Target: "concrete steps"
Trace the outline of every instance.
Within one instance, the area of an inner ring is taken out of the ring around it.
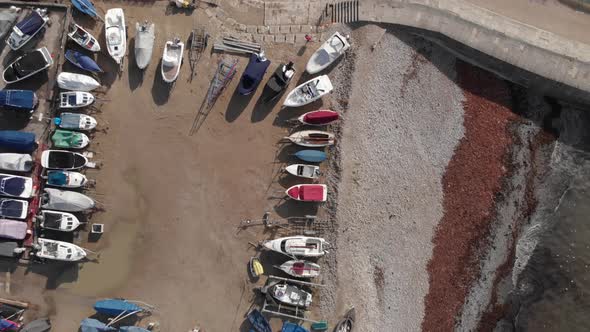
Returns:
[[[333,23],[348,23],[355,22],[359,20],[359,0],[351,0],[349,1],[337,1],[330,3],[326,4],[323,16],[323,21]]]

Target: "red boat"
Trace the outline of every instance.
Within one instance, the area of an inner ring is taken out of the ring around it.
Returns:
[[[314,111],[308,112],[298,117],[298,121],[306,125],[318,126],[327,125],[336,121],[339,119],[339,113],[334,111],[328,110],[318,110]]]
[[[327,199],[327,186],[323,184],[301,184],[299,185],[295,185],[286,190],[286,194],[291,198],[299,201],[316,202],[325,202]]]

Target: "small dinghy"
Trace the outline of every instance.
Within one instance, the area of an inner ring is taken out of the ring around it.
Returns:
[[[298,86],[288,94],[283,106],[288,107],[296,107],[308,104],[319,99],[333,90],[332,83],[327,75],[323,75],[312,79]]]
[[[38,238],[34,248],[36,249],[35,254],[36,257],[43,259],[71,262],[76,262],[86,258],[87,254],[84,249],[72,243],[42,238]]]
[[[67,36],[71,39],[76,43],[85,49],[94,52],[98,52],[101,50],[100,45],[97,39],[82,27],[74,23],[70,26],[70,30]]]
[[[88,115],[76,113],[65,112],[60,114],[60,117],[54,119],[54,123],[60,127],[64,129],[81,130],[86,131],[94,129],[97,125],[96,119]]]
[[[79,108],[91,105],[95,99],[91,93],[82,91],[70,91],[66,92],[60,92],[60,108]]]
[[[90,91],[100,87],[100,83],[90,76],[79,74],[67,72],[61,72],[57,78],[58,86],[62,89],[68,90],[83,91]]]
[[[306,130],[302,131],[296,132],[285,138],[295,144],[306,147],[322,147],[329,146],[334,144],[335,140],[334,134],[323,131],[313,130]]]
[[[28,202],[24,200],[13,199],[7,198],[0,198],[0,217],[12,218],[17,219],[25,219],[27,215],[28,211]]]
[[[79,188],[85,186],[88,182],[88,180],[84,174],[78,172],[70,171],[54,170],[56,171],[48,171],[46,179],[47,179],[46,184],[50,186],[60,187],[67,188]]]
[[[318,110],[314,111],[308,112],[304,114],[297,118],[297,121],[304,125],[317,126],[322,126],[330,124],[338,120],[339,118],[339,113],[334,111],[328,110]]]
[[[284,304],[296,307],[301,307],[306,308],[310,306],[312,302],[312,295],[296,286],[288,284],[276,284],[270,289],[272,297],[278,301]]]
[[[39,216],[38,214],[37,219],[41,228],[65,232],[71,232],[78,228],[81,224],[78,218],[72,214],[67,212],[54,211],[50,210],[41,210]]]
[[[87,135],[77,132],[65,130],[57,129],[51,138],[54,147],[59,148],[76,149],[80,149],[84,148],[89,145],[90,140]]]
[[[28,227],[27,223],[21,221],[8,219],[0,219],[0,237],[5,239],[22,240],[26,237],[27,233],[27,229]]]
[[[33,165],[33,161],[31,155],[26,154],[8,153],[0,153],[0,170],[5,170],[19,172],[27,172],[31,171]]]
[[[356,321],[355,309],[351,308],[345,315],[343,319],[337,323],[336,328],[335,326],[334,332],[350,332],[353,330],[355,319]]]
[[[351,47],[346,37],[337,32],[336,32],[326,40],[317,51],[312,54],[306,66],[306,71],[312,75],[317,73],[325,69],[347,51]]]
[[[86,318],[81,321],[81,322],[79,330],[81,332],[114,332],[118,330],[112,326],[108,326],[104,323],[96,319],[90,318]]]
[[[42,318],[30,322],[25,325],[24,326],[19,332],[49,332],[51,329],[51,323],[49,318]]]
[[[257,332],[272,332],[272,330],[269,321],[262,314],[259,310],[254,308],[248,313],[247,318]]]
[[[281,63],[277,68],[267,83],[266,86],[271,92],[270,96],[264,102],[269,102],[277,98],[282,94],[289,84],[294,75],[296,71],[293,67],[293,62],[289,62],[288,64]]]
[[[71,0],[73,6],[79,11],[94,18],[100,18],[93,3],[88,0]]]
[[[4,90],[0,90],[0,108],[4,109],[20,111],[25,111],[32,112],[38,103],[38,99],[36,93],[30,90],[13,90],[8,89]]]
[[[3,73],[3,81],[8,84],[18,82],[34,75],[50,67],[53,63],[53,58],[45,46],[41,48],[28,52],[18,58],[5,69]]]
[[[95,312],[105,315],[115,317],[121,315],[125,315],[133,313],[148,312],[152,309],[140,306],[139,304],[134,302],[123,299],[106,299],[97,301],[94,305]]]
[[[33,191],[33,183],[32,178],[19,176],[15,175],[5,174],[0,174],[0,195],[21,198],[31,198]]]
[[[271,62],[264,55],[264,51],[259,54],[255,53],[251,54],[249,62],[242,75],[238,88],[238,93],[241,95],[248,95],[254,92],[258,86],[265,74],[267,69]]]
[[[17,152],[24,152],[26,153],[31,152],[36,149],[37,145],[35,141],[35,134],[30,132],[26,132],[7,130],[0,130],[0,148],[5,150]]]
[[[294,185],[286,190],[286,194],[291,198],[299,201],[312,202],[325,202],[327,199],[327,186],[323,184],[302,184],[298,185]]]
[[[318,277],[320,273],[320,265],[315,263],[303,260],[290,260],[277,267],[280,268],[279,269],[293,277],[302,278],[311,278]]]
[[[95,73],[99,73],[103,71],[93,59],[76,51],[70,50],[66,50],[65,57],[68,61],[77,67],[83,70]]]
[[[312,179],[316,179],[321,175],[319,166],[312,165],[298,164],[294,164],[286,167],[285,171],[295,176],[305,178]]]
[[[82,168],[88,164],[88,159],[80,153],[62,150],[47,150],[42,152],[41,159],[41,163],[42,167],[49,169],[74,170]]]
[[[312,257],[318,257],[323,256],[326,252],[325,247],[328,243],[323,238],[300,236],[293,236],[289,237],[285,237],[263,242],[263,247],[289,256]]]
[[[8,8],[4,8],[0,9],[0,41],[5,39],[4,38],[11,29],[15,23],[22,9],[15,6],[12,6]]]
[[[9,37],[7,43],[12,50],[18,50],[28,42],[45,27],[49,19],[46,8],[36,8],[24,19],[13,27],[13,31]]]
[[[319,163],[327,159],[327,156],[325,152],[317,150],[302,150],[297,152],[293,155],[299,159],[304,161],[309,162]]]
[[[112,8],[107,11],[105,15],[105,35],[108,52],[117,64],[121,64],[126,52],[126,32],[125,19],[123,9],[119,8]]]
[[[161,69],[161,74],[164,81],[168,83],[173,83],[177,78],[179,74],[180,68],[182,63],[182,59],[184,48],[184,43],[181,42],[179,38],[176,38],[172,41],[167,41],[165,45],[163,55]]]
[[[151,60],[153,49],[155,37],[155,24],[144,21],[141,25],[138,21],[136,24],[135,49],[135,57],[136,63],[139,69],[145,69],[148,65]]]
[[[50,188],[45,188],[41,198],[41,207],[44,209],[72,212],[79,212],[91,209],[95,207],[95,202],[89,197],[80,193],[72,191],[67,191]]]

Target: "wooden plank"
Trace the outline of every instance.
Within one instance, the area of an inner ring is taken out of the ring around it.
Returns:
[[[29,307],[29,305],[28,303],[15,300],[6,299],[4,298],[0,298],[0,303],[2,303],[13,306],[23,308],[25,309]]]

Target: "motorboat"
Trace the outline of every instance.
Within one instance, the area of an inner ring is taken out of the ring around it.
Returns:
[[[70,26],[70,30],[67,36],[80,46],[85,49],[94,52],[100,52],[101,49],[98,41],[95,37],[82,27],[74,23]]]
[[[0,195],[21,198],[30,198],[33,193],[33,182],[32,178],[8,174],[0,174]]]
[[[90,142],[89,138],[86,134],[78,132],[72,131],[67,130],[57,129],[51,137],[53,143],[53,147],[57,148],[76,149],[82,149],[88,146]]]
[[[36,149],[37,146],[35,134],[30,132],[25,132],[9,130],[0,130],[0,148],[8,151],[21,152],[29,153]]]
[[[145,69],[151,61],[155,37],[155,24],[145,21],[142,23],[136,22],[135,50],[135,60],[137,65],[139,69]]]
[[[292,257],[292,256],[307,257],[319,257],[324,255],[328,251],[324,248],[329,244],[323,238],[300,236],[290,236],[266,241],[263,243],[263,247],[286,255]]]
[[[317,126],[322,126],[330,124],[338,120],[339,118],[339,113],[334,111],[328,110],[318,110],[314,111],[308,112],[298,117],[297,120],[300,123],[304,125]]]
[[[69,91],[65,92],[60,92],[60,108],[79,108],[91,105],[95,99],[91,93],[83,91]]]
[[[81,224],[78,218],[72,214],[67,212],[56,211],[50,210],[41,210],[39,216],[38,214],[37,219],[41,228],[65,232],[71,232],[77,229]]]
[[[178,38],[174,38],[174,41],[167,41],[165,45],[163,55],[161,69],[161,73],[163,80],[167,83],[173,83],[177,78],[179,74],[182,61],[183,54],[184,48],[184,43]]]
[[[46,184],[50,186],[66,188],[79,188],[84,187],[88,183],[88,179],[84,174],[77,172],[71,171],[55,170],[53,171],[48,171],[46,178]]]
[[[270,289],[272,297],[278,301],[284,304],[296,307],[301,307],[306,308],[310,306],[312,302],[312,295],[308,292],[305,291],[294,285],[284,283],[280,283],[275,285]]]
[[[264,272],[264,268],[262,264],[259,259],[260,258],[255,257],[251,257],[248,265],[250,274],[253,278],[259,278]]]
[[[333,89],[332,83],[327,75],[323,75],[312,79],[298,86],[289,93],[284,101],[283,106],[288,107],[296,107],[308,104],[321,98],[332,91]]]
[[[338,32],[336,32],[331,36],[321,45],[319,49],[312,54],[306,66],[306,71],[312,75],[317,73],[327,68],[350,48],[350,44],[345,36],[344,36]]]
[[[320,265],[315,263],[303,260],[290,260],[278,266],[279,269],[293,277],[302,278],[312,278],[320,276]]]
[[[335,142],[335,138],[334,134],[328,132],[316,130],[305,130],[296,132],[285,138],[295,144],[306,147],[323,147],[333,145]]]
[[[355,311],[354,307],[349,310],[348,310],[343,319],[338,322],[334,330],[334,332],[351,332],[353,329],[356,318]]]
[[[33,165],[33,161],[31,155],[27,154],[7,153],[0,153],[0,170],[5,170],[19,172],[27,172],[31,171]]]
[[[84,114],[76,113],[62,112],[59,117],[54,119],[54,123],[61,128],[66,129],[79,130],[86,131],[94,129],[97,125],[97,121],[94,117]]]
[[[16,21],[22,9],[15,6],[11,6],[8,8],[0,8],[0,41],[5,39],[4,38],[12,28]]]
[[[88,159],[83,155],[79,153],[63,150],[46,150],[42,152],[41,159],[41,163],[42,167],[49,169],[74,170],[79,169],[85,167],[88,163]]]
[[[28,212],[28,202],[24,200],[15,199],[9,198],[0,198],[0,217],[12,218],[17,219],[26,219]]]
[[[125,19],[123,9],[119,8],[110,8],[105,15],[105,35],[108,52],[117,64],[121,64],[126,52],[126,32]]]
[[[42,319],[37,319],[26,324],[18,331],[20,332],[49,332],[51,329],[51,323],[49,318],[40,318]]]
[[[73,6],[79,11],[94,18],[100,18],[95,7],[91,1],[87,0],[71,0]]]
[[[27,236],[27,232],[28,226],[26,222],[16,220],[8,219],[0,219],[0,238],[16,240],[23,240]]]
[[[61,72],[57,78],[58,86],[62,89],[76,91],[83,91],[88,92],[100,87],[100,83],[92,77],[86,75],[73,73],[69,72]]]
[[[79,52],[71,50],[66,50],[65,57],[68,61],[80,69],[94,73],[99,73],[103,71],[93,59]]]
[[[251,54],[249,62],[244,71],[240,80],[238,88],[238,93],[242,95],[248,95],[254,92],[257,88],[259,84],[262,80],[271,62],[265,57],[263,51],[259,54],[255,53]]]
[[[41,48],[26,53],[7,66],[3,73],[3,81],[8,84],[20,81],[30,77],[50,67],[54,62],[50,53],[46,47]]]
[[[7,43],[11,49],[15,51],[18,50],[28,42],[46,26],[49,19],[46,8],[36,8],[26,17],[20,22],[15,25],[11,34],[8,39]]]
[[[281,63],[277,68],[267,83],[266,88],[270,90],[270,94],[265,100],[265,102],[269,102],[279,97],[285,90],[294,76],[296,72],[293,66],[293,62],[286,63],[288,64]]]
[[[306,178],[311,179],[317,179],[321,173],[320,172],[320,166],[301,164],[294,164],[286,167],[285,169],[288,173],[298,177]]]
[[[254,308],[247,314],[247,318],[257,332],[272,332],[272,330],[269,321],[262,314],[259,310]]]
[[[106,299],[97,301],[94,305],[95,312],[108,316],[116,317],[120,315],[124,315],[149,311],[149,308],[141,306],[137,303],[123,299]]]
[[[292,186],[286,190],[287,196],[291,198],[299,201],[310,202],[325,202],[327,199],[327,186],[324,184],[301,184]]]
[[[32,112],[38,103],[38,98],[35,92],[30,90],[16,90],[6,89],[4,90],[0,90],[0,108],[4,109],[20,111],[25,111],[28,113]]]
[[[310,162],[319,163],[327,159],[327,155],[324,151],[316,150],[301,150],[297,152],[292,155],[303,161]]]
[[[51,188],[44,188],[44,192],[41,197],[40,207],[44,209],[55,210],[70,212],[80,212],[91,209],[95,207],[95,202],[89,197],[81,193]]]
[[[37,238],[37,243],[33,246],[36,250],[34,254],[37,258],[44,259],[71,262],[76,262],[85,259],[88,253],[82,248],[74,244],[68,242],[60,241],[44,238]]]

